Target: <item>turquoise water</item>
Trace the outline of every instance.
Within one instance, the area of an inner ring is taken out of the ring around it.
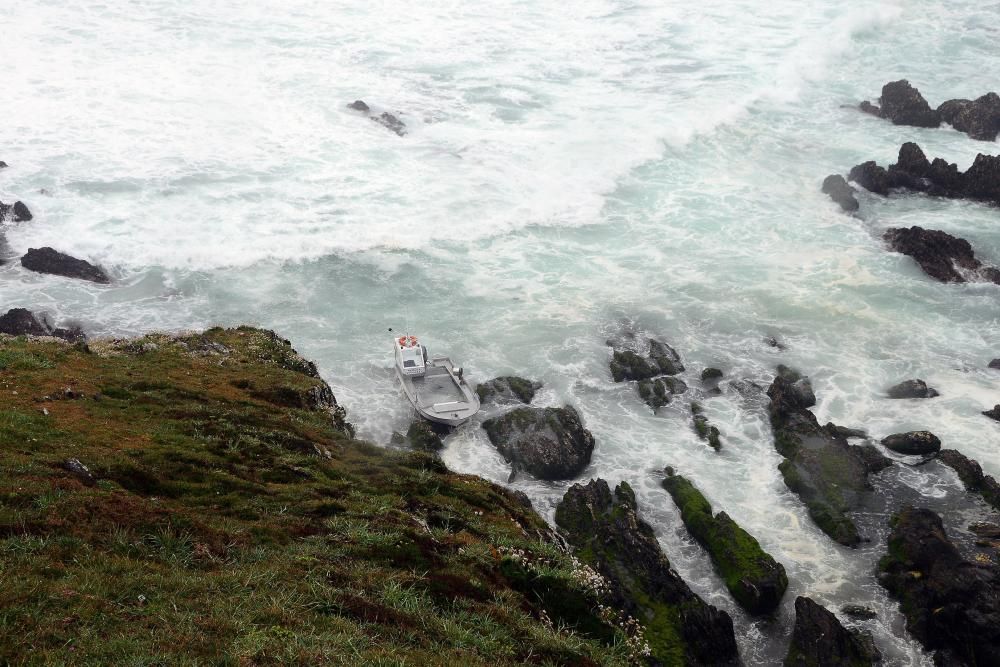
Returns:
[[[870,158],[888,164],[907,139],[965,168],[977,154],[998,148],[953,131],[897,127],[841,106],[877,96],[883,82],[906,76],[934,103],[996,89],[1000,10],[969,2],[719,2],[708,7],[589,1],[559,7],[514,0],[479,5],[439,2],[435,9],[386,3],[260,2],[253,9],[222,1],[196,10],[174,0],[138,3],[54,1],[1,6],[0,60],[6,64],[0,200],[23,199],[37,219],[4,230],[15,253],[45,244],[104,264],[118,279],[108,288],[31,274],[12,262],[0,268],[0,305],[39,308],[104,336],[247,322],[277,329],[318,364],[363,436],[383,444],[412,417],[392,378],[388,326],[418,334],[433,350],[452,354],[476,381],[511,372],[545,381],[542,404],[575,404],[598,440],[589,475],[631,482],[672,563],[700,594],[733,614],[746,663],[771,664],[783,653],[795,595],[806,594],[833,609],[849,601],[875,606],[880,618],[866,625],[892,664],[930,665],[871,574],[882,543],[852,551],[835,545],[816,528],[780,480],[763,404],[731,391],[703,403],[725,438],[719,455],[694,437],[685,399],[653,416],[629,387],[610,382],[606,341],[626,320],[671,342],[682,353],[691,387],[706,364],[767,385],[777,362],[799,367],[814,379],[820,420],[865,428],[874,436],[923,427],[1000,475],[1000,428],[978,414],[1000,400],[997,374],[984,368],[1000,351],[997,286],[933,284],[908,258],[886,252],[878,236],[888,226],[919,224],[967,237],[985,261],[1000,264],[998,211],[963,202],[861,195],[862,218],[846,216],[818,190],[823,177]],[[655,471],[673,464],[753,534],[789,571],[791,586],[778,623],[749,619],[738,610],[683,526]],[[885,481],[942,510],[955,529],[968,512],[955,477],[935,467],[899,470]],[[450,437],[444,459],[453,467],[505,483],[508,469],[474,422]],[[888,384],[920,376],[943,396],[917,405],[880,398]],[[344,107],[357,97],[402,117],[411,131],[402,139]],[[547,517],[569,483],[542,483],[523,476],[515,482]],[[770,334],[789,345],[780,353],[761,341]]]

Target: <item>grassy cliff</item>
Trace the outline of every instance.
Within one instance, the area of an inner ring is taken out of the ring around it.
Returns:
[[[635,659],[626,635],[598,618],[599,592],[591,588],[587,570],[552,543],[547,525],[516,496],[479,478],[450,473],[429,453],[389,451],[355,440],[341,410],[312,366],[276,335],[249,327],[176,337],[158,336],[73,346],[53,339],[0,336],[0,629],[0,663],[173,664],[627,664]]]

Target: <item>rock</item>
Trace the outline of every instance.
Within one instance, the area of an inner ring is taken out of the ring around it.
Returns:
[[[384,112],[379,115],[372,115],[371,119],[376,122],[397,134],[399,136],[404,136],[406,133],[406,128],[405,123],[396,116],[388,112]]]
[[[825,427],[828,429],[832,429],[837,435],[847,439],[868,439],[868,433],[862,429],[857,429],[836,425],[831,422],[828,422]]]
[[[866,606],[853,604],[849,604],[841,607],[842,612],[849,617],[864,620],[869,620],[877,617],[877,613],[871,608]]]
[[[977,154],[972,166],[965,172],[963,178],[964,183],[963,195],[968,198],[984,201],[1000,205],[1000,156]]]
[[[863,112],[876,116],[881,117],[881,109],[877,106],[866,100],[860,103],[858,108]]]
[[[937,110],[933,110],[917,89],[915,89],[906,79],[888,83],[883,86],[880,100],[881,108],[875,107],[869,103],[861,109],[870,113],[877,109],[877,116],[890,120],[893,124],[935,128],[940,125],[941,117]]]
[[[38,249],[30,248],[27,253],[21,259],[21,263],[24,268],[37,272],[86,280],[102,284],[110,284],[110,279],[103,270],[83,260],[77,259],[56,251],[48,246]]]
[[[849,173],[849,178],[871,192],[885,196],[889,194],[889,191],[893,184],[886,169],[878,165],[873,161],[867,161],[852,168]]]
[[[816,405],[816,398],[810,382],[808,378],[804,377],[797,371],[782,364],[777,365],[777,374],[789,383],[787,400],[792,401],[801,408],[808,408]]]
[[[650,406],[654,411],[670,403],[672,397],[672,393],[662,378],[655,378],[638,381],[637,388],[640,398]]]
[[[703,413],[703,408],[698,402],[691,402],[691,409],[694,429],[699,438],[707,442],[711,447],[717,451],[721,450],[721,434],[718,428],[710,423],[708,419]]]
[[[939,396],[938,392],[932,388],[929,388],[923,380],[917,379],[904,381],[888,389],[887,392],[890,399],[930,398]]]
[[[96,480],[88,468],[76,458],[70,458],[63,462],[62,468],[74,475],[78,479],[87,486],[96,486]]]
[[[543,480],[570,479],[578,474],[589,464],[594,446],[594,436],[583,426],[576,410],[572,407],[554,408],[536,408],[524,407],[515,409],[499,417],[487,420],[482,424],[492,444],[513,464]]]
[[[21,201],[17,201],[12,205],[7,205],[0,201],[0,223],[9,219],[15,222],[21,222],[33,220],[33,216],[28,208]]]
[[[996,421],[1000,421],[1000,404],[996,404],[991,410],[983,411],[982,414]]]
[[[831,175],[825,178],[822,185],[822,192],[826,194],[846,212],[853,212],[859,210],[859,204],[854,194],[854,190],[841,175]]]
[[[928,509],[906,507],[892,518],[887,554],[879,561],[879,581],[900,604],[900,610],[906,618],[906,627],[928,650],[936,651],[935,663],[947,665],[1000,665],[1000,577],[996,566],[965,561],[947,536],[939,516]]]
[[[935,435],[927,431],[914,431],[890,435],[882,439],[881,444],[891,450],[904,455],[923,455],[938,452],[941,447],[941,442]]]
[[[794,386],[803,379],[794,380],[797,374],[781,373],[780,370],[767,392],[771,400],[769,411],[777,451],[786,459],[778,466],[786,485],[803,500],[812,519],[824,532],[836,541],[847,546],[856,546],[861,539],[855,524],[847,514],[860,506],[871,489],[867,476],[879,470],[877,462],[863,452],[862,448],[850,446],[831,424],[821,428],[812,412],[808,410],[815,400],[806,400],[801,389]]]
[[[438,451],[444,448],[442,439],[429,422],[418,419],[411,424],[406,434],[406,438],[414,449],[426,451]]]
[[[528,380],[514,376],[502,376],[481,384],[477,386],[476,390],[481,402],[518,402],[526,404],[530,404],[538,390],[542,388],[542,383]]]
[[[674,375],[683,371],[684,367],[677,352],[668,344],[652,339],[647,339],[648,351],[645,357],[631,350],[614,350],[610,366],[613,380],[618,383],[627,380],[637,381],[651,378],[660,375]]]
[[[351,109],[362,112],[367,113],[370,111],[370,107],[362,100],[357,100],[347,105]]]
[[[926,230],[920,227],[915,226],[910,228],[891,228],[886,231],[884,237],[892,250],[912,257],[928,275],[942,282],[965,282],[968,276],[1000,284],[1000,271],[993,268],[984,268],[981,262],[976,258],[968,241],[937,230]],[[965,276],[959,269],[965,269]]]
[[[784,351],[787,349],[787,345],[779,340],[773,336],[767,336],[762,340],[766,345],[779,351]]]
[[[624,481],[612,493],[605,480],[597,479],[585,485],[573,484],[556,508],[555,521],[582,560],[601,574],[608,582],[611,603],[640,621],[645,627],[645,638],[651,649],[652,664],[719,665],[737,665],[739,658],[731,619],[727,613],[707,604],[695,594],[671,567],[651,527],[639,518],[633,490]]]
[[[680,509],[683,521],[689,532],[708,552],[715,568],[725,583],[732,596],[748,613],[757,615],[770,613],[778,607],[788,583],[784,568],[762,549],[756,539],[744,530],[723,511],[713,516],[711,505],[692,483],[667,467],[667,476],[662,483]]]
[[[995,510],[1000,511],[1000,485],[992,476],[985,474],[977,461],[966,457],[956,450],[944,449],[939,452],[938,460],[954,469],[968,492],[980,494],[986,503],[992,506]]]
[[[974,139],[984,141],[995,141],[1000,131],[1000,97],[997,93],[991,92],[975,100],[959,99],[948,100],[940,105],[937,110],[942,120],[958,130],[964,132]]]
[[[6,168],[9,166],[6,162],[2,161],[0,161],[0,168]]]
[[[703,383],[711,383],[716,382],[723,377],[723,372],[717,368],[710,367],[703,370],[700,377]]]
[[[892,465],[893,461],[880,452],[877,448],[869,444],[864,445],[852,445],[851,450],[867,467],[869,474],[875,474]]]
[[[851,632],[844,628],[834,614],[806,597],[798,597],[795,602],[796,619],[790,646],[784,663],[785,667],[858,667],[877,664],[882,658],[877,650],[859,637],[857,633]]]
[[[39,318],[29,310],[21,308],[16,308],[10,310],[0,318],[0,333],[15,335],[50,336],[63,339],[72,342],[85,342],[86,337],[82,330],[75,325],[68,328],[54,328],[43,319]]]
[[[998,358],[990,361],[988,365],[988,368],[998,370],[1000,370],[1000,358]]]

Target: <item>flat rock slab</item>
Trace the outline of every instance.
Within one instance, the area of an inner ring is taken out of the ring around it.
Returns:
[[[938,452],[941,447],[941,440],[932,433],[925,431],[914,431],[904,433],[894,434],[882,439],[881,444],[892,451],[906,455],[923,455]]]
[[[102,269],[84,260],[78,259],[57,251],[50,247],[44,247],[39,249],[31,248],[21,259],[21,263],[24,268],[37,272],[85,280],[101,284],[110,284],[110,279]]]

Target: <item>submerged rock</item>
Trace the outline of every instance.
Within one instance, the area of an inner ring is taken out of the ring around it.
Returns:
[[[861,110],[891,121],[893,124],[935,128],[940,125],[941,117],[937,110],[933,110],[917,89],[910,84],[906,79],[885,84],[882,89],[880,100],[881,108],[866,101],[861,104]]]
[[[477,386],[476,391],[481,402],[518,402],[526,404],[530,404],[538,390],[542,388],[542,383],[514,376],[502,376],[481,384]]]
[[[608,581],[612,603],[643,623],[653,664],[676,665],[737,665],[739,658],[731,618],[727,613],[708,604],[695,594],[672,568],[651,527],[639,518],[634,492],[624,481],[613,492],[602,478],[584,485],[573,484],[556,508],[555,521],[582,560],[595,569]]]
[[[904,455],[923,455],[938,452],[941,446],[940,439],[932,433],[925,431],[914,431],[890,435],[882,439],[881,444],[891,450]]]
[[[692,421],[695,431],[699,438],[707,442],[707,444],[717,451],[721,450],[721,434],[720,430],[709,422],[708,418],[704,415],[702,406],[697,402],[691,402]]]
[[[910,228],[891,228],[886,231],[884,237],[892,250],[912,257],[920,266],[926,274],[942,282],[966,282],[967,276],[995,283],[1000,285],[1000,270],[990,267],[986,267],[976,258],[968,241],[937,230],[926,230],[920,227],[915,226]]]
[[[354,110],[366,113],[370,111],[370,107],[362,100],[357,100],[347,105],[349,109],[350,108]]]
[[[27,309],[15,308],[0,317],[0,333],[14,335],[50,336],[63,339],[72,342],[81,342],[86,340],[86,336],[79,327],[59,328],[53,327],[46,321]]]
[[[87,262],[56,251],[48,246],[39,249],[31,248],[21,259],[21,263],[24,268],[37,272],[85,280],[102,284],[110,284],[110,279],[102,269]]]
[[[20,201],[16,201],[14,204],[10,205],[0,202],[0,223],[9,220],[16,222],[23,222],[32,220],[33,216],[27,206]]]
[[[942,120],[951,125],[957,130],[964,132],[973,139],[985,141],[995,141],[1000,131],[1000,96],[992,92],[973,100],[961,99],[949,100],[941,104],[937,110]]]
[[[928,509],[907,507],[893,517],[886,555],[879,562],[879,581],[900,604],[900,610],[906,618],[906,627],[928,650],[936,651],[935,664],[1000,665],[1000,578],[996,565],[974,563],[964,560],[947,536],[939,516]]]
[[[680,509],[683,522],[692,536],[706,549],[716,569],[734,598],[749,614],[765,614],[774,611],[779,605],[788,583],[784,568],[762,549],[756,539],[744,530],[724,512],[713,515],[711,505],[691,482],[667,468],[667,476],[662,483]]]
[[[1000,485],[992,476],[985,474],[977,461],[966,457],[956,450],[944,449],[939,452],[938,460],[955,470],[966,489],[970,493],[976,493],[982,496],[985,502],[1000,512]]]
[[[709,367],[703,370],[700,377],[701,377],[702,382],[707,384],[714,383],[721,379],[724,374],[719,368]]]
[[[780,372],[766,392],[771,400],[769,411],[777,451],[786,459],[778,466],[786,485],[803,500],[812,519],[825,533],[838,542],[847,546],[856,546],[861,539],[855,524],[847,514],[859,506],[871,489],[867,476],[884,467],[877,458],[869,456],[859,447],[852,447],[832,424],[821,427],[809,408],[815,403],[815,397],[795,385],[805,378],[794,380],[798,373]]]
[[[405,123],[395,115],[389,112],[384,112],[380,114],[372,113],[371,108],[363,100],[356,100],[346,106],[349,108],[367,115],[373,121],[392,131],[399,136],[404,136],[407,132]]]
[[[855,632],[845,629],[833,613],[806,597],[798,597],[795,602],[796,619],[789,651],[784,662],[785,667],[859,667],[878,664],[882,657],[872,643]]]
[[[869,620],[877,617],[877,613],[870,607],[853,604],[849,604],[841,607],[841,611],[846,615],[853,618],[864,620]]]
[[[891,387],[887,391],[889,398],[894,399],[929,398],[940,396],[938,392],[932,388],[928,387],[924,381],[919,379],[907,380]]]
[[[853,212],[859,210],[859,203],[855,197],[854,190],[841,175],[831,175],[825,178],[822,185],[822,192],[826,194],[846,212]]]
[[[520,468],[541,479],[549,480],[570,479],[578,474],[589,464],[594,446],[594,436],[584,427],[576,410],[572,407],[554,408],[538,408],[524,407],[515,409],[499,417],[487,420],[482,424],[491,442],[516,468]]]

